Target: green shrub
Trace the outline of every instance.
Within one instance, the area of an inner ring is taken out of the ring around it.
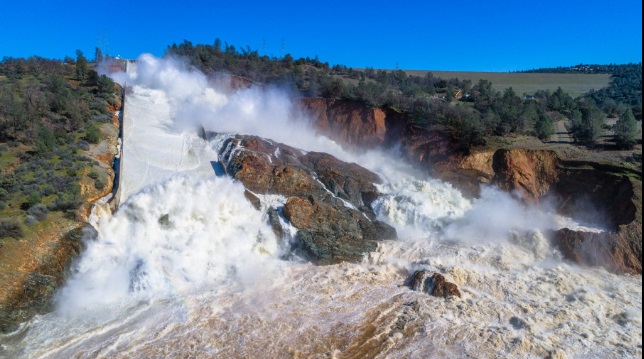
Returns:
[[[23,237],[24,233],[22,228],[18,222],[10,220],[0,220],[0,238],[7,237],[18,239]]]
[[[75,210],[80,206],[82,202],[80,196],[80,187],[75,183],[71,183],[67,189],[65,193],[59,193],[56,198],[49,207],[52,210],[59,210],[64,211]]]
[[[616,143],[618,147],[623,148],[632,149],[637,142],[637,136],[638,132],[637,123],[633,114],[632,110],[629,108],[623,113],[617,121],[613,128],[615,135]]]
[[[80,140],[77,145],[79,149],[83,150],[84,151],[89,151],[90,149],[89,143],[88,142],[84,140]]]
[[[105,188],[105,182],[99,179],[98,178],[95,182],[95,188],[99,190],[103,190],[101,189]]]
[[[39,193],[35,191],[31,191],[27,197],[26,202],[29,208],[39,203],[41,203],[42,199]]]
[[[45,154],[53,150],[57,143],[56,138],[53,132],[44,126],[39,129],[36,137],[35,144],[36,151],[41,154]]]
[[[95,170],[91,170],[88,174],[88,178],[89,176],[90,178],[95,180],[98,179],[99,175]]]
[[[52,195],[52,194],[56,193],[54,189],[49,185],[47,185],[43,187],[40,193],[41,193],[41,195],[45,197],[48,196]]]
[[[92,120],[96,122],[103,123],[109,123],[112,121],[112,117],[109,115],[104,114],[100,114],[92,117]]]
[[[49,211],[47,207],[43,204],[39,203],[40,204],[37,204],[32,207],[27,211],[28,215],[34,218],[38,221],[41,221],[47,218]]]
[[[100,141],[101,137],[101,133],[99,129],[95,126],[92,124],[86,129],[86,133],[83,139],[90,143],[95,144],[96,144]]]

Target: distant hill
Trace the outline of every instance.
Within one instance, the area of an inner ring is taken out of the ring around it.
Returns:
[[[554,91],[559,87],[573,97],[578,97],[592,90],[597,90],[609,86],[611,78],[611,74],[601,73],[602,74],[594,73],[590,74],[582,73],[517,73],[495,72],[470,72],[448,71],[405,70],[406,74],[417,76],[424,76],[430,71],[434,76],[446,79],[456,78],[461,81],[468,80],[475,84],[482,79],[492,82],[493,88],[497,91],[502,91],[510,87],[518,94],[527,94],[532,95],[540,90],[547,90]]]

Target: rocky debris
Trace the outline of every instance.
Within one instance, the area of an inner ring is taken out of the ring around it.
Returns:
[[[429,286],[427,290],[429,292],[434,296],[447,298],[453,296],[461,297],[461,294],[456,284],[447,281],[444,276],[438,273],[434,273],[430,278]]]
[[[461,297],[461,294],[456,284],[447,281],[442,274],[436,273],[430,274],[428,271],[423,270],[417,271],[413,274],[410,284],[412,290],[425,292],[433,296],[447,298],[453,296]]]
[[[247,189],[259,194],[279,194],[288,198],[283,208],[283,215],[298,230],[299,250],[306,257],[319,264],[329,264],[344,261],[359,261],[364,253],[375,250],[378,240],[396,239],[395,228],[374,219],[375,215],[370,205],[379,195],[374,183],[382,181],[377,175],[356,164],[343,162],[328,154],[315,152],[304,152],[291,147],[254,136],[236,136],[225,140],[220,154],[225,172],[242,183]],[[273,230],[280,238],[284,233],[279,222],[279,214],[276,210],[268,215]]]

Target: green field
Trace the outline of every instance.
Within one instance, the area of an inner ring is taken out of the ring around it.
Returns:
[[[447,79],[456,78],[460,80],[471,80],[473,84],[477,83],[481,78],[492,82],[494,88],[500,92],[511,86],[515,92],[520,95],[524,94],[533,94],[539,90],[549,90],[553,91],[560,87],[565,91],[569,93],[572,97],[576,97],[593,89],[597,90],[609,84],[611,75],[607,74],[566,74],[544,73],[512,73],[490,72],[469,72],[447,71],[405,70],[406,74],[424,77],[427,72],[431,72],[436,77]]]

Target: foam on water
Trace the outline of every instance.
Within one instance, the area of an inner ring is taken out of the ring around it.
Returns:
[[[127,77],[132,89],[126,100],[124,152],[124,195],[121,207],[113,216],[98,210],[92,218],[98,236],[90,238],[70,280],[58,294],[56,311],[36,317],[15,333],[0,337],[0,356],[60,358],[239,357],[315,357],[392,358],[396,357],[565,358],[642,357],[642,304],[641,276],[619,276],[600,269],[581,268],[564,262],[543,235],[544,230],[561,227],[561,218],[547,209],[524,206],[505,193],[485,187],[479,200],[466,200],[450,185],[419,175],[389,152],[346,153],[336,144],[309,131],[286,97],[273,90],[250,89],[230,96],[210,86],[202,74],[183,71],[176,64],[145,56]],[[282,260],[286,244],[294,238],[295,230],[281,216],[279,220],[287,230],[286,242],[275,238],[266,222],[268,208],[281,209],[287,198],[260,194],[260,212],[245,200],[243,187],[228,178],[215,176],[212,166],[225,135],[207,143],[196,136],[195,117],[222,132],[255,134],[309,150],[324,151],[373,170],[384,180],[377,187],[383,195],[373,205],[380,219],[396,226],[401,240],[383,242],[360,263],[317,267],[300,261]],[[460,287],[462,298],[441,299],[410,290],[404,283],[418,268],[442,273]],[[567,220],[566,226],[580,225]]]
[[[184,292],[204,284],[213,284],[233,278],[247,282],[258,279],[252,273],[265,273],[270,267],[269,262],[280,255],[273,233],[261,219],[260,214],[244,199],[242,186],[226,178],[214,178],[204,181],[190,177],[180,176],[149,187],[129,199],[115,215],[97,226],[98,236],[97,241],[90,241],[83,257],[75,269],[75,275],[61,292],[58,301],[61,307],[77,308],[98,304],[109,304],[138,294],[153,297]]]

